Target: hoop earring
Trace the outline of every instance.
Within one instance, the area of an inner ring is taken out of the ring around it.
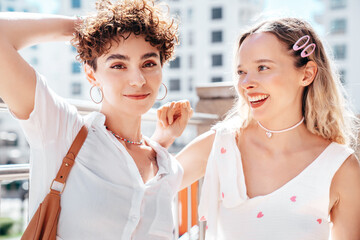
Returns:
[[[165,87],[165,94],[162,98],[158,99],[155,99],[159,101],[160,101],[164,99],[165,99],[165,98],[167,95],[168,90],[165,84],[164,83],[160,83]]]
[[[94,85],[90,88],[90,97],[93,102],[97,104],[99,104],[103,101],[103,97],[104,95],[102,89]],[[94,87],[97,87],[98,91],[98,93],[99,93],[101,97],[100,101],[95,101],[92,95],[92,92],[94,91],[92,91]]]

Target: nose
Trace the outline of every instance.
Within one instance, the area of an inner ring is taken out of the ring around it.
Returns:
[[[256,81],[254,80],[253,79],[249,73],[247,75],[242,78],[240,78],[238,83],[238,87],[244,89],[244,90],[248,90],[256,87],[257,85]]]
[[[141,87],[146,83],[146,80],[141,70],[137,69],[134,69],[133,73],[130,76],[129,84],[132,86]]]

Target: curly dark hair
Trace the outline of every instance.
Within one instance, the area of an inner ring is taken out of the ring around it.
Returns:
[[[74,36],[71,42],[74,47],[76,47],[78,53],[77,58],[80,62],[90,65],[96,72],[97,64],[97,58],[108,52],[112,45],[113,41],[119,43],[120,38],[127,39],[132,34],[144,36],[145,40],[160,51],[160,57],[161,65],[173,57],[175,44],[178,44],[178,25],[175,21],[175,19],[170,17],[168,13],[164,12],[164,5],[159,4],[155,4],[153,0],[118,0],[114,2],[107,0],[98,0],[96,3],[96,14],[88,16],[84,21],[77,26]]]

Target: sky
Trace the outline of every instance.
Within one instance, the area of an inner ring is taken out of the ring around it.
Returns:
[[[321,16],[324,7],[323,4],[324,1],[320,0],[264,0],[264,7],[263,14],[267,15],[286,16],[298,17],[307,20],[314,28],[321,36],[324,31],[323,27],[315,21],[316,16]]]

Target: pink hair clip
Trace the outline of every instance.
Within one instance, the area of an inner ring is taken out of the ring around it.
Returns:
[[[306,46],[310,40],[310,36],[308,35],[304,35],[303,37],[299,38],[295,44],[293,46],[293,50],[295,51],[299,51],[297,50],[303,49],[301,53],[301,57],[303,58],[307,57],[313,53],[316,47],[316,44],[314,43],[312,43],[307,46]],[[306,42],[303,45],[299,46],[297,45],[305,38],[307,38]],[[312,47],[312,50],[308,53],[306,53],[307,49],[309,48]]]

